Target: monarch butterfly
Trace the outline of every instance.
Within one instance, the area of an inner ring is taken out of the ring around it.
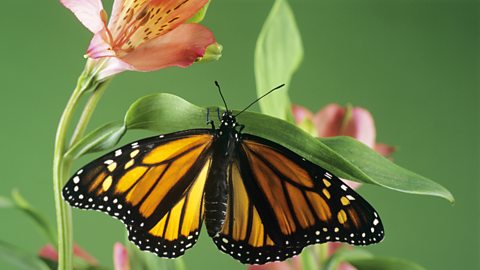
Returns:
[[[160,257],[174,258],[180,256],[195,244],[204,220],[208,234],[221,251],[246,264],[262,264],[274,261],[280,261],[299,254],[305,246],[332,241],[344,242],[355,245],[365,245],[380,242],[384,235],[383,226],[377,213],[364,199],[335,176],[319,166],[305,159],[278,143],[250,134],[242,133],[244,126],[236,122],[236,117],[254,103],[235,115],[227,107],[218,83],[216,83],[226,109],[220,118],[220,128],[216,128],[212,120],[208,122],[211,128],[190,129],[152,137],[128,144],[95,160],[79,170],[67,183],[63,190],[64,199],[73,207],[98,210],[123,221],[129,231],[129,239],[141,249],[155,253]]]

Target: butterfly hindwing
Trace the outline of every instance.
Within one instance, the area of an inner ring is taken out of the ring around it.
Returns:
[[[365,245],[378,242],[383,239],[383,227],[377,213],[363,198],[332,174],[276,143],[253,135],[243,134],[241,148],[237,153],[239,162],[232,164],[229,179],[229,201],[227,211],[227,219],[221,232],[214,240],[219,248],[242,262],[261,264],[272,261],[284,260],[297,254],[307,245],[332,241],[344,242],[356,245]]]
[[[122,147],[92,162],[78,171],[67,183],[63,190],[64,199],[75,207],[83,209],[92,209],[104,212],[124,222],[129,232],[129,239],[135,243],[140,249],[152,251],[161,257],[176,257],[182,255],[186,249],[190,248],[197,240],[203,219],[203,191],[211,161],[211,147],[213,135],[210,129],[194,129],[148,138]]]

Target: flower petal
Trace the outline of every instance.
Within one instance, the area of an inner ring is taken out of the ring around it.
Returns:
[[[368,110],[359,107],[355,107],[352,109],[352,113],[351,117],[346,125],[342,135],[347,135],[353,137],[361,142],[362,142],[371,148],[374,148],[376,133],[374,121],[372,116]]]
[[[114,269],[117,270],[130,270],[130,267],[128,253],[127,249],[120,243],[119,244],[118,242],[114,244]]]
[[[116,0],[114,4],[114,11],[108,26],[114,39],[115,48],[127,52],[136,48],[146,42],[157,37],[168,33],[183,23],[198,12],[209,0],[134,0]]]
[[[341,135],[341,129],[343,120],[345,113],[345,109],[337,104],[330,104],[325,107],[319,111],[317,113],[314,117],[313,121],[317,130],[319,137],[328,137],[337,136]]]
[[[90,265],[92,266],[96,266],[98,265],[98,261],[91,255],[76,244],[74,244],[73,249],[73,253],[75,257],[83,259],[86,262]]]
[[[96,33],[100,31],[104,28],[106,18],[104,14],[105,14],[102,4],[101,0],[61,0],[60,2],[67,8],[72,11],[82,24],[92,32]]]
[[[305,120],[311,120],[313,117],[312,113],[307,109],[301,106],[297,105],[293,104],[295,105],[292,105],[292,109],[293,115],[297,124],[301,123]]]
[[[58,261],[58,254],[55,248],[51,244],[47,244],[40,249],[39,254],[38,252],[39,257],[50,260],[51,261]]]
[[[74,257],[83,259],[87,263],[92,266],[97,266],[98,262],[95,258],[78,246],[78,245],[74,244],[73,249],[73,251]],[[53,245],[49,244],[47,244],[40,249],[39,254],[38,252],[39,257],[52,261],[58,261],[58,254],[56,250]]]
[[[107,35],[107,30],[101,30],[94,35],[91,41],[87,50],[86,55],[91,58],[95,59],[103,57],[110,57],[115,56],[115,52],[112,50],[111,45],[105,40],[108,40]]]
[[[121,72],[128,70],[134,70],[136,69],[132,66],[115,57],[109,57],[103,65],[103,68],[98,72],[97,76],[97,80],[102,81],[109,77],[110,77]]]
[[[374,145],[374,150],[380,154],[386,157],[388,157],[397,149],[393,146],[388,145],[386,144],[378,143]]]
[[[133,66],[136,70],[145,71],[150,71],[172,66],[176,66],[185,67],[190,65],[199,57],[203,56],[207,47],[215,41],[214,35],[209,29],[197,24],[184,24],[167,34],[147,42],[121,58],[125,62]]]

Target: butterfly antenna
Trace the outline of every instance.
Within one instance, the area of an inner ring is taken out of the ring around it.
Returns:
[[[226,103],[225,99],[221,91],[220,85],[219,85],[218,81],[215,81],[215,85],[216,85],[220,94],[224,104],[227,111],[229,111],[228,108],[227,104]]]
[[[286,85],[284,84],[282,84],[272,89],[255,100],[251,103],[245,108],[241,111],[235,115],[235,117],[239,115],[245,111],[253,105],[263,98],[276,90],[277,90]]]

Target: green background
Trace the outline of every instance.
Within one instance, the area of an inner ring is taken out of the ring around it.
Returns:
[[[480,4],[473,1],[425,1],[290,0],[302,35],[305,51],[304,61],[291,83],[291,100],[315,111],[329,103],[351,104],[368,108],[375,117],[378,141],[398,146],[394,158],[397,163],[434,180],[448,188],[457,199],[453,206],[444,200],[401,193],[366,185],[360,191],[380,212],[387,232],[383,243],[367,248],[378,255],[399,257],[415,261],[429,269],[479,269],[479,196],[479,72]],[[8,195],[13,188],[18,188],[27,199],[54,222],[54,210],[51,175],[54,132],[60,115],[84,63],[82,56],[92,36],[73,16],[56,1],[22,1],[4,1],[0,18],[1,39],[0,92],[1,133],[0,146],[0,195]],[[251,1],[213,0],[204,24],[214,31],[218,41],[224,45],[224,55],[219,62],[195,65],[187,69],[173,68],[151,73],[124,73],[115,78],[95,113],[91,128],[109,121],[121,119],[128,106],[140,96],[157,92],[172,92],[198,105],[218,105],[221,101],[213,85],[214,80],[220,80],[230,107],[241,108],[255,98],[253,56],[256,38],[273,1]],[[123,240],[123,225],[101,213],[74,210],[75,240],[106,265],[112,265],[111,253],[114,242]],[[34,253],[46,240],[30,220],[17,211],[0,209],[0,239],[16,244]],[[196,247],[185,255],[188,269],[226,269],[244,269],[242,265],[215,249],[213,242],[203,235]],[[146,135],[144,131],[128,134],[123,142]],[[77,167],[98,155],[90,155],[78,162]],[[0,269],[10,269],[1,262]],[[107,8],[112,1],[103,1]]]

